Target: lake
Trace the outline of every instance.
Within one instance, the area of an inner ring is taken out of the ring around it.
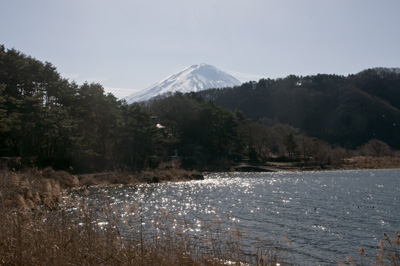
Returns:
[[[203,232],[202,221],[219,217],[229,228],[234,220],[240,229],[248,230],[247,244],[251,247],[258,239],[282,241],[285,234],[291,242],[291,256],[302,265],[337,265],[338,259],[345,260],[347,255],[357,259],[359,247],[363,247],[368,255],[375,256],[379,242],[385,232],[393,236],[395,231],[400,228],[400,217],[398,209],[400,197],[400,169],[389,169],[387,170],[362,170],[340,171],[254,173],[211,173],[205,175],[205,180],[173,183],[161,183],[130,187],[90,188],[89,200],[93,202],[105,199],[104,193],[110,196],[112,206],[119,206],[119,215],[124,216],[123,206],[136,202],[144,216],[143,227],[149,226],[151,220],[162,210],[172,213],[191,221],[194,234]]]

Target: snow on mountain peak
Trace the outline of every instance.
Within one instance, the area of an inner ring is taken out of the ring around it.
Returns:
[[[129,104],[136,102],[146,101],[153,97],[167,93],[182,92],[182,93],[195,92],[211,88],[220,88],[237,86],[241,84],[241,82],[232,76],[210,65],[202,63],[203,64],[194,65],[190,66],[175,74],[170,76],[163,80],[141,91],[132,94],[124,98],[127,102]]]

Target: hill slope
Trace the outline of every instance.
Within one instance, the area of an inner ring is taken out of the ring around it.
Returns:
[[[400,148],[400,72],[396,69],[375,68],[363,71],[355,75],[351,75],[347,77],[334,75],[321,75],[301,77],[293,76],[275,80],[263,79],[258,82],[245,83],[239,87],[223,91],[211,90],[202,92],[203,97],[210,99],[221,106],[233,110],[238,109],[243,111],[245,115],[255,121],[266,123],[282,122],[299,128],[309,135],[323,139],[333,144],[337,143],[349,148],[355,148],[373,139],[380,139],[394,148]]]

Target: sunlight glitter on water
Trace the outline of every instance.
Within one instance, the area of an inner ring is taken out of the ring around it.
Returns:
[[[144,219],[143,223],[148,229],[157,228],[156,221],[160,219],[160,212],[169,217],[178,217],[174,220],[187,219],[190,226],[187,230],[194,233],[204,232],[205,227],[204,221],[212,221],[218,218],[225,228],[232,228],[232,222],[236,222],[240,227],[248,230],[251,243],[256,238],[282,240],[282,234],[286,234],[292,242],[293,254],[307,265],[336,265],[337,260],[350,256],[357,257],[358,247],[363,246],[373,256],[377,238],[385,231],[395,231],[400,224],[395,212],[398,205],[399,182],[400,170],[356,171],[277,173],[217,173],[207,174],[204,180],[176,183],[165,183],[127,187],[120,187],[101,189],[90,189],[90,201],[95,202],[104,202],[109,195],[113,208],[119,206],[119,214],[125,219],[138,219],[138,213]],[[136,211],[125,205],[137,203]]]

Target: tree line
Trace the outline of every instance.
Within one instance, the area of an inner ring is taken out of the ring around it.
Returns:
[[[73,169],[78,172],[97,171],[108,169],[125,168],[133,170],[139,170],[146,166],[148,157],[156,154],[156,148],[160,140],[160,133],[152,123],[150,111],[139,105],[128,105],[119,101],[111,94],[105,94],[104,89],[101,85],[96,83],[79,85],[61,77],[54,66],[50,62],[43,63],[14,49],[6,50],[4,46],[0,46],[0,157],[5,158],[18,158],[18,162],[14,163],[15,167],[24,165],[44,167],[49,166],[59,169]]]
[[[241,162],[260,163],[269,160],[299,161],[307,165],[321,165],[332,164],[343,159],[349,150],[331,142],[332,128],[326,128],[323,116],[306,117],[311,114],[331,113],[330,107],[335,106],[335,99],[330,100],[324,91],[337,92],[315,85],[320,78],[332,86],[334,80],[341,84],[345,78],[336,76],[299,78],[293,75],[281,80],[262,80],[243,84],[239,87],[222,90],[210,90],[198,93],[183,94],[179,93],[151,100],[145,103],[129,105],[104,92],[104,88],[98,83],[86,83],[79,85],[61,77],[54,66],[48,62],[43,63],[14,49],[7,49],[0,45],[0,156],[3,167],[17,168],[27,166],[46,167],[50,166],[56,169],[67,169],[78,173],[111,170],[140,171],[147,167],[156,168],[161,162],[178,160],[183,168],[202,170],[228,170],[233,164]],[[364,153],[385,155],[391,151],[391,147],[377,138],[366,138],[364,144],[371,140],[363,149]],[[384,113],[391,123],[396,111]],[[318,133],[318,124],[324,129],[324,134]],[[341,106],[344,116],[349,105]],[[305,95],[310,92],[314,94],[311,98]],[[324,105],[315,105],[320,99]],[[348,124],[353,122],[351,112]],[[276,116],[266,116],[270,111]],[[302,123],[309,126],[302,128]]]

